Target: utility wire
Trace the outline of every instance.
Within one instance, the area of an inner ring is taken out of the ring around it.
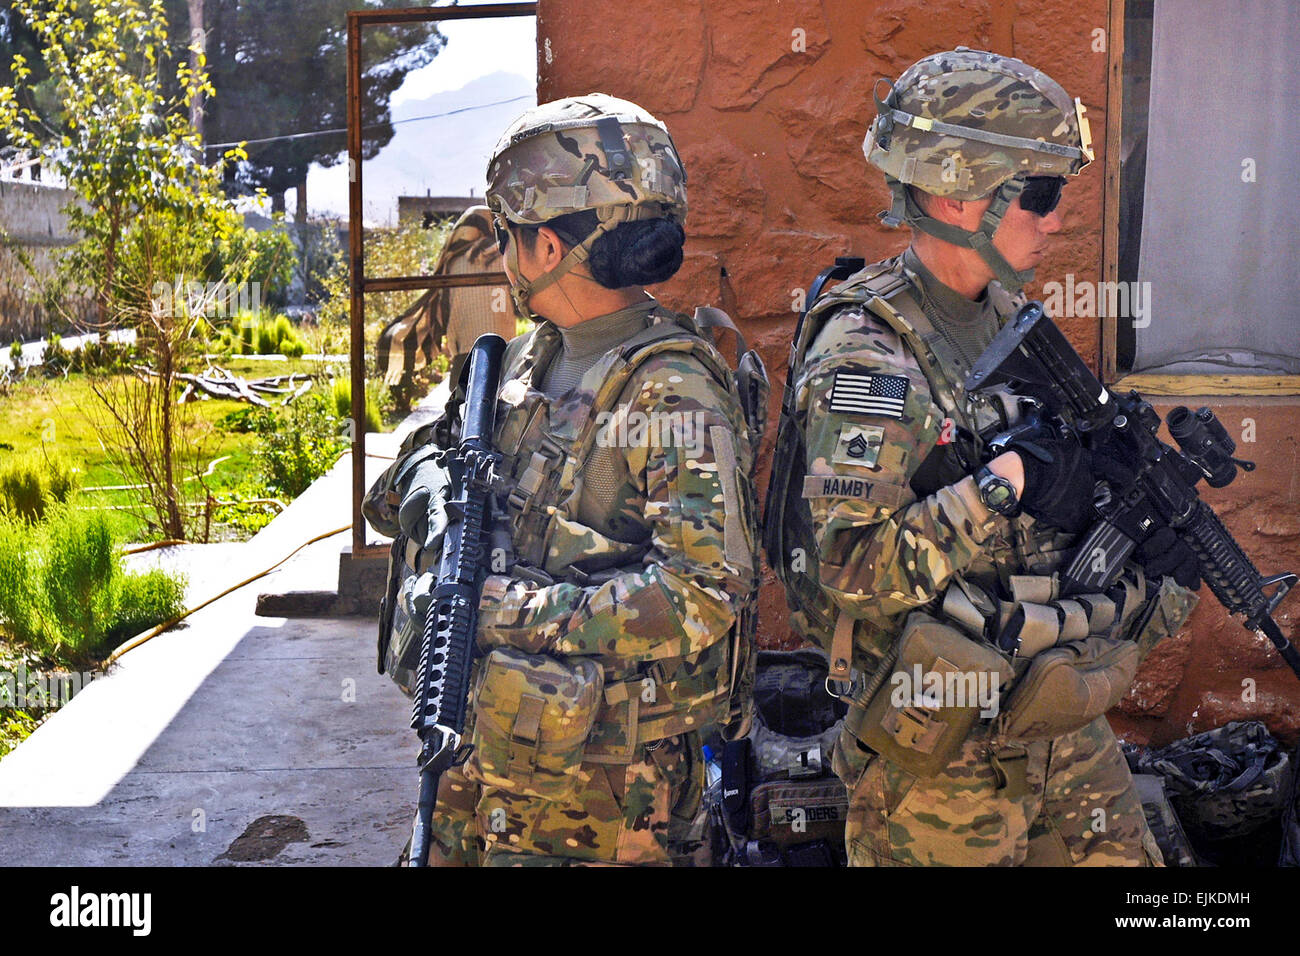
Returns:
[[[370,124],[362,128],[369,130],[419,121],[424,121],[497,106],[534,98],[530,95],[522,95],[511,98],[457,109],[446,112],[391,121],[387,124],[381,123]],[[242,141],[206,145],[205,149],[219,149],[245,145],[253,145],[285,140],[292,140],[346,132],[348,127],[303,132]]]

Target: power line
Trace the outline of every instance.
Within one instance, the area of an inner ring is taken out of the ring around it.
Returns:
[[[391,121],[387,124],[379,123],[366,125],[363,129],[371,129],[382,128],[386,125],[393,126],[420,121],[424,121],[497,106],[535,98],[530,95],[522,95],[490,103],[465,107],[445,112]],[[291,140],[347,132],[347,127],[296,133],[242,141],[206,145],[205,149],[219,149],[245,145],[263,144],[283,140]]]

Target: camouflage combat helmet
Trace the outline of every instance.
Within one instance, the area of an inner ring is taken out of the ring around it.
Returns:
[[[685,170],[666,126],[638,105],[599,92],[545,103],[523,113],[505,132],[491,154],[487,174],[487,202],[498,224],[540,225],[568,213],[595,210],[599,227],[572,249],[554,270],[530,281],[520,276],[516,244],[509,244],[507,260],[518,281],[512,293],[521,315],[528,316],[528,297],[551,284],[588,257],[594,241],[626,220],[668,218],[684,225],[687,210]]]
[[[1008,206],[1016,200],[1029,177],[1075,175],[1093,159],[1090,130],[1083,105],[1046,74],[1014,58],[960,47],[921,59],[892,84],[884,102],[874,93],[877,115],[862,145],[868,162],[884,172],[893,196],[892,208],[879,216],[890,227],[905,222],[942,240],[974,249],[993,271],[997,279],[1013,293],[1032,277],[1032,269],[1016,273],[990,241]],[[976,231],[968,231],[929,217],[907,193],[909,183],[927,194],[961,200],[995,197]]]

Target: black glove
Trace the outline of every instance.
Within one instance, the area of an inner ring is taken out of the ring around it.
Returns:
[[[1067,532],[1078,533],[1089,527],[1093,513],[1094,490],[1096,482],[1089,453],[1071,433],[1055,433],[1045,428],[1037,432],[1018,437],[1006,446],[1006,450],[1018,452],[1024,465],[1025,485],[1020,499],[1022,510],[1038,520]]]
[[[398,522],[402,530],[410,539],[427,548],[441,536],[446,526],[445,503],[451,491],[449,474],[437,458],[432,458],[415,467],[398,511]]]
[[[1182,541],[1174,530],[1166,526],[1159,529],[1136,550],[1134,559],[1150,577],[1172,575],[1178,584],[1191,590],[1198,590],[1201,585],[1199,562],[1191,548]]]

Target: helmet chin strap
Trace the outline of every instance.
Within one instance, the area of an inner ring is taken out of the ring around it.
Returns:
[[[1016,293],[1034,277],[1034,269],[1016,271],[995,247],[992,238],[1008,207],[1018,198],[1026,183],[1020,179],[1007,180],[996,192],[992,202],[982,217],[978,230],[970,231],[928,216],[913,199],[903,183],[893,178],[887,178],[893,197],[891,209],[878,215],[886,225],[895,226],[905,223],[945,242],[974,250],[993,272],[996,279],[1009,292]]]
[[[658,214],[655,210],[645,210],[641,207],[617,206],[610,211],[608,218],[602,218],[595,229],[584,239],[573,247],[553,269],[531,280],[524,277],[519,267],[517,240],[510,242],[507,249],[507,262],[516,281],[511,288],[511,295],[518,314],[527,320],[538,321],[538,316],[530,310],[529,303],[532,296],[553,284],[577,266],[587,261],[594,243],[602,236],[611,231],[621,223],[644,217],[651,218]]]

